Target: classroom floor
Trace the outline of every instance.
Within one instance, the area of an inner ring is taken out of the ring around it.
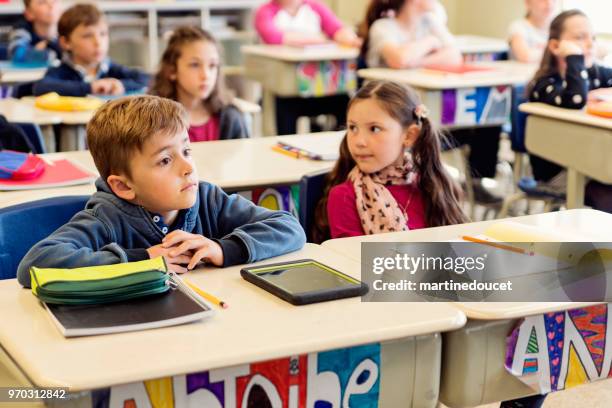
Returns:
[[[550,394],[546,399],[543,408],[608,408],[612,406],[612,379],[608,379],[577,387],[567,390]],[[493,403],[475,407],[478,408],[498,408],[500,403]],[[444,404],[439,404],[439,408],[446,408]]]

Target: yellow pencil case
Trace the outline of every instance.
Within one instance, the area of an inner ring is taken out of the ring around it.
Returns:
[[[53,91],[52,93],[48,93],[35,98],[35,106],[42,109],[48,110],[69,112],[88,111],[95,110],[105,102],[100,99],[91,97],[79,97],[61,96]]]
[[[161,293],[169,289],[169,277],[165,260],[161,257],[143,261],[127,263],[69,269],[45,268],[30,267],[32,293],[42,301],[55,304],[71,304],[75,305],[108,303]]]

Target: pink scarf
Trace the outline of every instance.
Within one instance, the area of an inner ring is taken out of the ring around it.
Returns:
[[[416,173],[413,167],[412,158],[409,153],[405,153],[400,163],[393,164],[375,173],[368,174],[364,173],[356,166],[350,172],[348,178],[352,181],[356,196],[356,202],[357,208],[365,234],[369,235],[387,232],[402,231],[408,231],[408,216],[405,210],[400,207],[385,185],[410,185],[416,180]],[[410,203],[405,203],[407,208]]]

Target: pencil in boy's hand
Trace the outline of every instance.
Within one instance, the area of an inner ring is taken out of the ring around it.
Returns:
[[[204,291],[194,284],[188,280],[184,278],[183,277],[183,281],[193,290],[198,294],[207,300],[215,304],[224,309],[227,309],[229,306],[226,302],[222,301],[216,297]]]

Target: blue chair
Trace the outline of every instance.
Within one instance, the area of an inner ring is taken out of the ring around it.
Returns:
[[[46,153],[46,150],[43,137],[42,132],[39,126],[35,124],[31,123],[13,123],[17,126],[22,129],[26,137],[30,142],[34,150],[33,153],[40,154]]]
[[[18,265],[29,249],[36,243],[45,238],[72,218],[76,213],[84,208],[89,196],[64,196],[34,201],[0,209],[0,279],[6,279],[15,278]]]
[[[301,178],[299,186],[299,220],[306,233],[308,243],[309,242],[313,242],[313,230],[315,218],[315,210],[318,203],[322,197],[325,184],[325,178],[328,173],[327,169],[306,175]]]

